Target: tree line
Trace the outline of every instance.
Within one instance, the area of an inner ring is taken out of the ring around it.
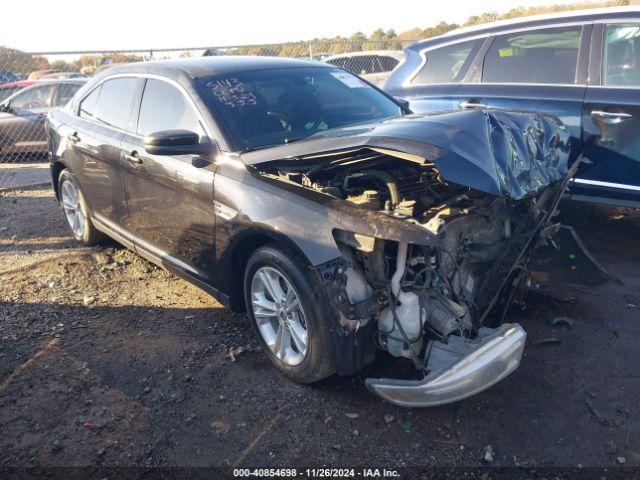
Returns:
[[[385,31],[380,28],[368,35],[359,31],[348,37],[338,36],[331,38],[318,38],[308,41],[290,42],[274,45],[264,45],[219,49],[215,49],[215,54],[228,55],[264,55],[306,58],[314,56],[373,50],[398,50],[412,42],[441,35],[455,29],[497,21],[535,15],[582,9],[602,7],[625,6],[630,4],[632,0],[608,0],[595,3],[587,2],[559,5],[514,8],[504,13],[489,12],[469,17],[463,24],[441,22],[434,26],[423,29],[415,28],[398,34],[392,29]],[[146,60],[143,55],[118,53],[112,54],[83,55],[71,62],[60,59],[51,61],[45,56],[32,55],[18,50],[0,46],[0,68],[5,68],[19,74],[27,74],[35,70],[76,71],[92,74],[96,68],[105,63],[125,63]],[[182,56],[190,56],[191,52],[184,52]],[[162,58],[154,55],[155,59]]]

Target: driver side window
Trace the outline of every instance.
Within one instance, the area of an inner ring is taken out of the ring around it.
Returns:
[[[10,102],[10,107],[15,110],[28,110],[42,108],[47,108],[52,106],[52,100],[55,89],[55,85],[46,85],[26,90],[16,95]]]

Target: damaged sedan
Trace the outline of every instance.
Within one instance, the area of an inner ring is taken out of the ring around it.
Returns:
[[[526,284],[535,249],[559,228],[553,221],[560,196],[572,174],[572,139],[558,118],[538,114],[487,110],[418,115],[367,82],[339,68],[299,60],[219,57],[133,64],[115,67],[90,81],[63,110],[53,111],[48,118],[53,186],[75,239],[91,245],[109,236],[153,262],[198,285],[234,311],[246,311],[267,356],[280,371],[297,382],[312,383],[333,374],[354,375],[371,363],[379,350],[404,360],[410,368],[402,378],[367,378],[366,387],[388,401],[405,406],[432,406],[454,402],[486,389],[517,369],[527,336],[520,324],[508,323],[508,308],[518,288]]]

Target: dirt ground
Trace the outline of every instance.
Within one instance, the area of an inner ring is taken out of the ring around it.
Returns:
[[[80,247],[68,234],[62,214],[47,186],[0,194],[0,467],[37,466],[126,466],[149,467],[252,466],[469,467],[483,466],[558,467],[640,467],[640,276],[640,213],[572,204],[563,219],[575,225],[585,242],[607,268],[626,283],[622,286],[606,280],[563,234],[560,253],[550,248],[540,252],[537,277],[552,296],[531,296],[527,310],[513,309],[509,320],[522,323],[529,335],[521,367],[503,382],[470,399],[441,408],[405,409],[389,405],[366,390],[362,383],[367,374],[352,378],[334,377],[313,386],[295,385],[278,374],[259,350],[245,316],[231,313],[202,291],[143,260],[113,242],[96,248]],[[393,360],[381,354],[369,375],[380,374]],[[488,445],[494,452],[493,462],[484,460]]]

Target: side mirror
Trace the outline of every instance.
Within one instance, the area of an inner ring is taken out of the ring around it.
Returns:
[[[409,102],[405,99],[399,98],[395,98],[396,102],[400,105],[403,111],[408,114],[413,113],[410,108],[409,106]]]
[[[4,112],[7,113],[11,112],[11,108],[10,108],[9,104],[3,103],[4,104],[0,104],[0,112]]]
[[[151,133],[144,139],[145,151],[152,155],[164,155],[168,156],[179,155],[201,155],[206,156],[210,154],[214,151],[214,147],[210,141],[201,142],[198,134],[194,132],[183,130],[168,130]]]

